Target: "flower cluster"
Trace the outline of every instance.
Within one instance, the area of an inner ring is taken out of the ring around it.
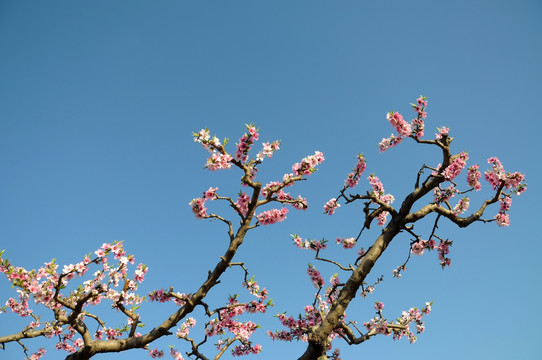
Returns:
[[[233,350],[232,353],[233,356],[239,356],[253,354],[258,354],[262,351],[262,347],[258,344],[254,345],[248,344],[243,344],[241,345],[236,345]]]
[[[505,172],[504,168],[498,158],[493,157],[487,160],[492,166],[491,170],[485,172],[485,178],[490,184],[494,190],[497,190],[502,184],[506,190],[512,189],[512,193],[519,195],[526,190],[525,177],[524,175],[518,172],[511,173]]]
[[[246,125],[249,134],[246,133],[240,138],[236,148],[235,157],[236,160],[241,162],[246,163],[248,159],[248,154],[254,142],[258,140],[259,136],[258,131],[253,125]]]
[[[308,339],[307,335],[311,328],[321,323],[321,318],[317,309],[310,305],[305,306],[305,313],[302,317],[301,314],[297,320],[293,317],[282,314],[275,315],[283,325],[289,329],[289,331],[277,331],[273,334],[270,330],[266,333],[274,340],[291,341],[295,339],[306,342]]]
[[[427,248],[431,249],[432,248],[428,246],[428,242],[424,240],[420,240],[415,242],[411,245],[411,253],[415,255],[419,256],[423,254],[425,250],[425,248]]]
[[[254,277],[250,278],[252,279],[247,280],[243,283],[243,287],[247,287],[245,288],[254,296],[258,298],[263,300],[267,299],[268,295],[268,291],[265,288],[260,290],[260,286],[258,284],[254,279]]]
[[[402,142],[403,138],[404,137],[397,137],[393,134],[388,138],[383,138],[381,142],[378,145],[380,152],[384,152],[385,151],[396,146]]]
[[[448,201],[450,199],[455,196],[458,192],[458,191],[454,185],[453,184],[446,187],[448,188],[442,189],[440,187],[436,187],[433,189],[434,195],[434,203],[438,204],[439,203]]]
[[[498,158],[494,157],[488,159],[488,163],[492,165],[492,169],[485,172],[485,178],[490,184],[493,190],[497,190],[501,184],[506,178],[506,174],[502,165]]]
[[[387,113],[386,118],[395,129],[401,138],[402,137],[409,137],[412,131],[411,126],[408,122],[407,123],[404,119],[402,115],[396,112],[390,112],[392,113]]]
[[[425,110],[427,106],[427,102],[426,97],[421,96],[416,100],[416,104],[410,104],[413,108],[417,115],[415,119],[412,120],[411,125],[413,135],[419,140],[424,134],[424,119],[426,118],[427,114]]]
[[[263,145],[263,149],[257,154],[256,159],[259,161],[263,161],[264,157],[272,158],[273,155],[275,151],[279,150],[280,143],[281,142],[277,140],[270,143],[268,142],[261,144]]]
[[[196,218],[201,219],[208,217],[207,210],[205,204],[207,200],[214,200],[217,198],[216,191],[219,189],[210,187],[207,191],[204,192],[202,197],[191,200],[189,204]]]
[[[190,317],[186,319],[186,320],[181,326],[181,327],[177,329],[176,336],[179,338],[183,338],[183,339],[187,338],[190,329],[194,327],[196,325],[196,321],[194,318]]]
[[[207,160],[205,167],[210,170],[213,171],[231,168],[232,163],[230,162],[233,160],[232,156],[224,151],[223,147],[216,135],[211,138],[209,130],[207,128],[201,130],[197,133],[193,133],[194,141],[199,143],[207,150],[212,154]]]
[[[287,212],[288,214],[288,209],[283,207],[284,208],[278,209],[273,209],[265,211],[257,215],[257,219],[259,224],[264,225],[275,224],[273,223],[285,221],[286,217]]]
[[[510,196],[504,195],[503,195],[500,200],[500,208],[498,213],[495,217],[495,219],[498,225],[502,227],[511,225],[510,224],[509,215],[506,213],[510,208],[512,202],[512,198]]]
[[[393,134],[388,138],[383,138],[379,145],[380,152],[383,152],[390,148],[394,147],[400,143],[406,137],[411,137],[419,139],[424,135],[424,120],[427,114],[425,110],[427,105],[426,97],[421,96],[417,99],[416,104],[411,104],[417,114],[416,118],[412,120],[410,124],[404,120],[403,116],[396,112],[387,113],[386,118],[398,133],[397,137]]]
[[[367,178],[372,188],[371,196],[384,203],[389,205],[394,202],[394,197],[390,194],[386,194],[382,183],[379,178],[372,174]],[[383,226],[386,223],[389,212],[387,211],[381,211],[377,216],[377,222],[379,226]]]
[[[411,343],[415,342],[417,338],[415,334],[410,328],[410,324],[415,324],[416,328],[416,333],[424,332],[425,326],[422,319],[424,315],[428,315],[431,311],[431,307],[432,303],[426,302],[425,306],[421,311],[417,308],[412,308],[407,311],[403,311],[401,316],[394,322],[389,322],[381,316],[381,314],[384,304],[376,302],[375,307],[378,315],[369,321],[364,323],[364,325],[370,333],[382,334],[387,336],[393,333],[393,339],[396,340],[406,336]]]
[[[168,302],[172,300],[179,306],[183,306],[186,304],[186,300],[188,300],[190,296],[184,293],[173,293],[164,291],[164,289],[160,289],[158,290],[154,290],[148,294],[149,301],[154,302],[158,302],[163,303]]]
[[[329,299],[332,302],[338,297],[340,290],[338,286],[340,285],[340,281],[337,273],[336,273],[331,276],[331,277],[329,281],[330,285],[331,286],[327,287],[325,293],[325,297]]]
[[[37,360],[43,356],[46,352],[46,350],[42,348],[40,348],[37,352],[32,354],[28,359],[31,360]]]
[[[449,132],[449,128],[445,127],[441,127],[443,128],[437,128],[438,132],[438,133],[435,134],[435,139],[440,141],[445,134],[447,136]]]
[[[441,262],[440,264],[442,268],[446,267],[451,265],[451,259],[446,256],[450,252],[449,247],[452,246],[452,241],[451,241],[447,239],[445,240],[441,240],[441,241],[437,247],[438,255],[438,257]]]
[[[345,187],[348,187],[353,188],[358,184],[361,177],[366,168],[366,161],[363,155],[364,154],[358,154],[357,158],[358,160],[355,167],[354,168],[351,173],[349,173],[346,180],[345,181]]]
[[[291,316],[287,316],[283,313],[276,316],[284,327],[288,328],[288,330],[276,331],[275,332],[267,331],[267,333],[272,340],[290,341],[295,340],[306,342],[308,341],[308,334],[310,330],[322,322],[321,313],[326,314],[329,310],[329,304],[327,301],[323,300],[321,296],[316,296],[319,303],[317,308],[311,305],[305,306],[305,311],[303,315],[300,314],[297,319]],[[329,336],[329,344],[335,337],[339,336],[340,330],[334,330]],[[334,353],[338,356],[338,352]]]
[[[265,313],[267,308],[272,305],[271,301],[264,305],[261,298],[257,301],[253,301],[249,303],[239,303],[236,296],[230,296],[228,300],[228,305],[218,311],[218,317],[210,320],[206,325],[205,331],[205,335],[209,337],[219,335],[223,335],[229,332],[234,335],[234,339],[240,341],[242,345],[236,345],[232,351],[232,355],[237,356],[249,354],[258,354],[262,349],[260,345],[252,345],[249,339],[259,326],[255,323],[251,321],[242,322],[236,318],[246,312],[257,313],[255,312]],[[228,343],[220,339],[216,345],[218,350],[223,350],[223,346]]]
[[[276,197],[278,201],[284,204],[285,203],[291,204],[295,209],[300,210],[305,210],[309,207],[308,206],[306,199],[305,199],[300,196],[294,199],[290,194],[285,192],[282,189],[277,192],[277,197]]]
[[[316,171],[316,166],[324,161],[325,159],[322,153],[316,150],[314,155],[310,155],[306,157],[299,163],[295,163],[292,168],[294,175],[310,175]]]
[[[232,165],[231,160],[232,162],[232,158],[231,155],[227,154],[217,153],[219,152],[213,152],[211,156],[208,159],[205,166],[208,169],[212,171],[227,169],[230,169]]]
[[[459,215],[463,213],[468,210],[470,202],[470,199],[467,197],[465,197],[459,200],[459,201],[453,209],[453,213],[457,215]]]
[[[340,207],[340,205],[337,200],[336,198],[331,198],[324,206],[324,214],[332,215],[334,214],[336,209]]]
[[[481,184],[479,180],[481,176],[481,172],[479,170],[479,166],[480,165],[476,164],[468,168],[467,177],[467,182],[469,186],[473,188],[477,191],[481,190]]]
[[[213,152],[216,148],[220,148],[221,144],[219,140],[215,135],[211,139],[210,132],[207,128],[201,130],[197,133],[193,133],[194,138],[194,142],[198,142],[199,143],[206,149],[211,152]]]
[[[145,265],[139,263],[132,279],[128,274],[128,266],[134,264],[136,258],[127,254],[121,242],[104,243],[95,253],[93,259],[89,253],[80,263],[65,265],[59,273],[59,266],[53,261],[36,270],[27,270],[21,267],[13,267],[7,259],[2,258],[3,252],[0,252],[0,270],[17,289],[18,299],[9,298],[6,303],[6,307],[22,317],[34,316],[28,300],[33,299],[35,303],[57,311],[64,312],[63,308],[67,308],[74,312],[78,303],[82,302],[86,307],[99,304],[108,299],[114,309],[121,310],[129,316],[128,329],[136,315],[124,309],[141,304],[144,298],[135,293],[139,284],[144,280],[144,276],[148,269]],[[77,332],[70,326],[58,326],[51,322],[42,322],[36,321],[29,324],[28,329],[36,329],[42,326],[46,337],[58,337],[59,341],[56,345],[57,349],[64,350],[71,353],[76,351],[83,346],[82,338],[75,338]],[[61,290],[69,286],[72,280],[85,276],[92,265],[99,267],[89,279],[67,294],[62,294]],[[41,350],[31,355],[30,359],[39,359],[45,352]],[[104,328],[95,334],[97,338],[110,329]],[[126,330],[119,331],[115,330],[118,338]],[[84,313],[80,312],[78,319],[84,319]],[[116,262],[110,262],[108,256],[111,255]]]
[[[468,160],[468,155],[466,152],[462,152],[455,157],[450,164],[450,165],[445,168],[442,174],[443,175],[445,179],[450,181],[452,180],[459,175],[466,165],[466,161]]]
[[[172,347],[171,346],[170,353],[171,357],[175,360],[184,360],[183,356],[182,355],[179,351]]]
[[[152,358],[163,358],[164,356],[164,352],[163,350],[159,350],[156,348],[152,350],[149,349],[148,351],[149,351],[148,355]]]
[[[447,239],[445,240],[441,240],[437,246],[435,240],[417,240],[411,244],[411,253],[418,256],[422,255],[426,249],[430,250],[437,249],[438,255],[442,268],[451,265],[451,260],[446,255],[450,253],[449,247],[452,246],[452,241]],[[404,264],[398,268],[394,270],[394,277],[400,277],[400,271],[405,269]]]
[[[235,204],[239,212],[242,216],[246,216],[246,215],[248,211],[248,206],[250,202],[250,197],[245,192],[241,192]]]
[[[308,267],[307,272],[313,284],[316,288],[322,287],[324,285],[324,281],[320,273],[313,265],[309,264]]]
[[[293,237],[293,241],[296,246],[301,249],[308,249],[316,251],[317,250],[325,249],[327,246],[326,244],[326,240],[318,241],[320,240],[314,240],[308,239],[304,240],[296,234],[294,235],[290,235]]]
[[[319,295],[321,290],[324,285],[324,280],[318,271],[310,264],[307,271],[313,284],[317,289],[316,299],[314,304],[305,306],[305,311],[304,315],[299,314],[298,319],[282,314],[275,315],[288,330],[276,331],[274,333],[268,330],[267,334],[274,340],[290,341],[294,340],[308,341],[308,333],[316,326],[322,322],[322,316],[328,313],[332,303],[337,297],[340,291],[340,281],[337,273],[330,277],[329,284],[324,293],[324,297]],[[342,330],[336,329],[328,336],[329,348],[326,350],[331,350],[331,344],[332,340],[341,334]],[[337,349],[333,353],[330,359],[340,360],[340,353]],[[339,321],[344,322],[343,318]]]
[[[274,181],[267,184],[262,188],[261,193],[263,197],[267,197],[271,195],[280,189],[281,183]]]
[[[490,183],[491,187],[495,190],[502,188],[509,191],[502,193],[500,200],[501,205],[498,213],[494,218],[499,226],[509,226],[510,222],[508,211],[512,201],[511,196],[512,194],[519,195],[526,190],[525,176],[518,172],[510,173],[505,171],[501,163],[498,158],[494,157],[487,160],[492,166],[491,170],[486,171],[484,175],[485,179]]]
[[[357,243],[355,238],[339,238],[339,236],[336,240],[336,243],[342,245],[344,249],[349,249],[353,248],[356,244]]]
[[[164,290],[165,289],[161,289],[157,290],[154,290],[148,294],[150,302],[158,302],[162,303],[170,301],[171,299],[170,295],[167,294]]]

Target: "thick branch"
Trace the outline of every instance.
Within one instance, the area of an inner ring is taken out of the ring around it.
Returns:
[[[258,184],[254,189],[246,218],[242,222],[240,227],[234,237],[230,242],[226,253],[222,256],[212,272],[210,272],[206,280],[184,305],[171,315],[157,327],[152,330],[148,333],[138,337],[133,336],[125,339],[111,340],[95,340],[78,351],[68,356],[65,360],[76,360],[89,359],[94,355],[98,353],[118,352],[136,348],[143,348],[150,343],[163,336],[171,334],[170,329],[177,325],[177,323],[193,311],[196,306],[200,304],[212,287],[218,283],[220,277],[230,265],[235,254],[242,243],[247,232],[250,228],[250,224],[254,216],[255,208],[256,210],[261,185]]]

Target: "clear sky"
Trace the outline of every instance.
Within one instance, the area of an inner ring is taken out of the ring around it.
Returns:
[[[233,146],[250,122],[259,127],[262,141],[282,139],[281,151],[261,166],[261,182],[281,179],[294,162],[319,149],[327,158],[315,175],[291,191],[307,198],[310,208],[302,213],[291,210],[286,222],[251,231],[237,257],[270,293],[276,304],[268,315],[253,318],[265,329],[283,329],[273,313],[299,314],[315,293],[306,273],[307,262],[315,264],[327,280],[336,269],[316,263],[310,253],[293,247],[289,234],[333,240],[338,236],[355,236],[361,227],[361,204],[343,207],[332,218],[322,214],[323,203],[336,195],[360,151],[368,158],[368,173],[374,172],[398,201],[410,190],[421,164],[436,165],[439,160],[437,151],[408,142],[380,155],[376,143],[393,132],[384,115],[393,109],[412,119],[410,104],[421,94],[429,97],[426,137],[432,137],[438,126],[450,126],[454,152],[469,151],[469,166],[497,155],[507,170],[526,173],[529,190],[513,200],[510,228],[478,223],[464,230],[442,222],[440,234],[453,240],[451,268],[441,271],[435,252],[413,259],[402,279],[392,279],[391,272],[408,254],[409,236],[397,237],[369,278],[370,282],[383,273],[385,281],[365,300],[357,298],[347,316],[362,323],[374,315],[374,300],[384,301],[388,318],[393,319],[403,310],[434,300],[433,311],[415,345],[380,336],[354,348],[336,340],[344,359],[370,358],[437,359],[540,359],[542,285],[539,274],[542,237],[538,228],[541,178],[539,129],[542,92],[542,4],[538,1],[272,1],[5,1],[0,2],[0,246],[14,265],[36,268],[55,257],[60,264],[73,264],[105,242],[124,239],[125,247],[150,268],[143,290],[173,286],[177,291],[193,292],[228,245],[223,224],[195,219],[187,203],[210,186],[218,186],[221,194],[235,196],[239,189],[237,171],[213,173],[203,169],[207,153],[192,141],[191,132],[207,127],[221,138],[229,137]],[[258,359],[298,358],[306,344],[271,343],[261,329],[253,336],[265,349]],[[212,306],[221,306],[229,293],[244,293],[240,269],[230,269],[208,299]],[[149,329],[162,321],[173,308],[146,303],[142,312]],[[20,330],[15,315],[1,314],[0,335]],[[100,355],[96,359],[148,359],[145,351],[133,350],[123,355]],[[19,344],[9,344],[0,359],[23,359]],[[0,279],[0,304],[12,295],[6,279]],[[348,253],[331,244],[330,255],[349,263]],[[161,347],[185,345],[171,337],[156,344]],[[45,344],[40,340],[24,342],[31,351]],[[378,229],[367,233],[366,245],[378,235]],[[44,359],[57,359],[61,356],[51,349]],[[210,208],[232,219],[234,215],[221,208]],[[431,222],[418,228],[428,236]],[[499,210],[495,206],[487,211],[490,218]],[[367,183],[363,180],[357,190],[366,191]]]

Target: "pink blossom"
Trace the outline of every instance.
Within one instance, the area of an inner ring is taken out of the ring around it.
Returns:
[[[505,187],[506,189],[515,188],[515,191],[516,195],[520,195],[522,193],[526,190],[526,184],[523,183],[525,179],[524,175],[518,172],[514,172],[516,173],[507,173],[507,175],[505,181]]]
[[[244,344],[242,345],[236,345],[233,350],[232,353],[233,356],[239,356],[252,354],[256,354],[261,353],[262,349],[261,345],[257,344],[253,346],[252,346],[248,344]]]
[[[443,173],[442,173],[445,179],[448,180],[452,180],[460,174],[463,169],[466,165],[466,160],[468,160],[468,155],[465,151],[456,156],[454,159],[451,164],[444,169]]]
[[[377,312],[378,312],[382,311],[384,307],[384,304],[381,302],[376,301],[374,307]]]
[[[248,162],[248,154],[251,148],[254,143],[254,141],[258,140],[259,136],[258,131],[253,125],[246,125],[248,131],[249,131],[248,135],[246,132],[239,140],[239,144],[238,142],[235,155],[235,160],[242,162]]]
[[[262,151],[257,154],[257,160],[262,161],[265,157],[272,158],[274,152],[278,150],[279,149],[280,141],[277,140],[271,143],[267,142],[262,144],[264,146],[263,147]]]
[[[417,241],[411,245],[411,253],[418,256],[423,254],[425,249],[425,245],[423,241]]]
[[[395,135],[391,134],[392,135],[388,138],[383,138],[381,142],[378,145],[381,153],[382,152],[383,152],[390,148],[392,148],[396,146],[403,141],[403,137],[395,137]]]
[[[384,226],[387,220],[387,215],[388,217],[389,213],[388,211],[381,211],[376,217],[377,221],[377,225],[382,226]]]
[[[443,135],[448,135],[449,131],[449,128],[445,127],[441,127],[443,128],[437,128],[437,129],[439,132],[435,134],[435,139],[438,140],[442,139]]]
[[[144,281],[144,277],[148,270],[148,266],[147,268],[144,264],[139,264],[137,267],[137,268],[134,273],[134,281],[136,281],[140,283]]]
[[[427,106],[427,102],[426,98],[421,95],[420,96],[417,100],[417,104],[422,106],[425,107]]]
[[[46,350],[42,348],[40,348],[37,352],[32,354],[28,359],[31,360],[37,360],[43,356],[46,352]]]
[[[175,349],[173,348],[170,349],[170,354],[173,358],[175,360],[184,360],[184,359],[181,353]]]
[[[248,206],[250,202],[250,197],[244,192],[242,192],[236,202],[236,205],[238,209],[242,216],[246,216],[248,210]]]
[[[190,317],[181,325],[181,327],[177,330],[176,335],[179,338],[186,338],[188,335],[190,328],[192,328],[196,325],[196,321],[194,318]]]
[[[298,248],[302,249],[306,249],[315,250],[313,251],[324,249],[328,246],[326,244],[326,240],[321,241],[308,239],[309,240],[304,240],[296,234],[297,235],[291,235],[293,238],[294,243]]]
[[[505,213],[501,213],[501,212],[494,217],[497,222],[498,225],[502,227],[511,225],[510,224],[509,215]]]
[[[353,238],[339,238],[339,236],[336,240],[337,244],[341,244],[342,245],[344,249],[349,249],[353,248],[356,244],[356,239],[352,237]]]
[[[447,257],[445,255],[449,254],[449,247],[452,246],[452,241],[451,241],[447,239],[445,240],[441,240],[440,244],[436,247],[438,252],[438,257],[441,262],[441,267],[443,268],[446,266],[450,266],[451,264],[451,260]]]
[[[198,219],[202,219],[206,217],[207,217],[207,209],[205,206],[206,198],[194,198],[189,204],[191,207],[193,212]]]
[[[228,154],[224,154],[216,152],[213,152],[213,154],[207,160],[205,167],[210,170],[213,171],[225,169],[230,169],[232,165],[231,161],[234,159]]]
[[[298,196],[295,200],[295,201],[291,203],[292,207],[293,207],[298,210],[305,210],[308,208],[308,204],[306,199],[301,197],[302,196]]]
[[[320,273],[315,267],[310,264],[309,263],[307,272],[310,277],[313,284],[316,288],[322,287],[324,285],[324,281]]]
[[[160,358],[164,357],[164,352],[163,350],[159,350],[156,348],[153,350],[149,350],[149,356],[153,358]]]
[[[353,188],[357,185],[359,181],[361,176],[365,170],[366,168],[366,161],[363,155],[364,154],[358,154],[357,158],[358,160],[355,167],[354,168],[350,174],[348,174],[347,178],[345,181],[345,187],[348,187]]]
[[[512,200],[510,196],[503,196],[500,200],[500,211],[498,212],[503,212],[503,213],[509,210],[512,202]]]
[[[485,172],[484,177],[490,184],[494,190],[497,190],[502,184],[506,190],[512,189],[510,193],[520,194],[526,190],[525,177],[524,175],[518,172],[511,173],[505,172],[505,171],[501,163],[495,156],[487,160],[492,166],[491,170]]]
[[[280,209],[272,209],[264,212],[257,215],[257,219],[259,224],[264,225],[273,224],[277,222],[283,222],[286,217],[287,212],[288,214],[288,209],[286,208],[282,208]]]
[[[434,195],[434,202],[437,203],[448,201],[451,198],[455,196],[458,192],[458,191],[453,184],[443,190],[439,188],[435,188],[433,189]]]
[[[335,211],[340,205],[337,200],[336,198],[331,198],[324,206],[324,214],[333,215]]]
[[[216,191],[219,189],[217,188],[210,187],[205,193],[204,191],[203,197],[208,200],[212,200],[216,199],[217,195],[216,196]]]
[[[427,114],[425,110],[427,106],[427,101],[425,97],[421,96],[416,100],[416,104],[411,104],[413,108],[417,115],[416,118],[411,121],[412,132],[417,139],[420,139],[424,134],[424,120]]]
[[[378,177],[373,174],[371,174],[368,178],[368,180],[372,188],[372,195],[377,196],[375,197],[380,198],[380,196],[384,195],[384,188],[382,183]]]
[[[416,118],[411,121],[411,127],[413,131],[414,136],[418,139],[420,139],[424,134],[424,122],[423,120],[419,118]]]
[[[465,198],[460,199],[456,206],[453,209],[453,213],[457,215],[459,215],[463,213],[468,210],[470,202],[470,199],[467,197],[463,197]]]
[[[164,289],[158,289],[160,290],[155,290],[150,293],[149,294],[149,300],[155,302],[153,301],[157,301],[161,303],[170,301],[171,299],[171,297],[165,293]]]
[[[425,306],[422,310],[423,314],[427,315],[431,312],[432,306],[432,302],[430,303],[431,302],[427,302],[426,301]]]
[[[247,280],[243,283],[243,287],[246,287],[249,292],[253,295],[260,299],[264,299],[263,300],[267,299],[268,295],[268,293],[266,289],[260,290],[260,288],[258,284],[254,279],[254,277],[250,278],[252,279]],[[264,312],[266,311],[261,311]]]
[[[261,191],[261,193],[263,197],[267,197],[272,194],[276,192],[277,190],[281,185],[279,182],[275,181],[274,181],[265,185]]]
[[[481,184],[479,181],[481,174],[479,170],[479,165],[477,164],[470,167],[468,168],[467,179],[467,181],[468,185],[478,191],[481,189]]]
[[[412,132],[411,125],[407,122],[404,120],[402,115],[396,112],[390,112],[392,113],[387,113],[386,118],[390,123],[396,130],[398,133],[400,137],[409,137]]]
[[[208,129],[206,129],[208,128],[200,130],[198,133],[193,133],[194,137],[194,142],[203,143],[207,142],[210,138],[210,133]]]
[[[325,160],[323,155],[320,151],[315,151],[315,154],[306,157],[299,163],[293,164],[292,168],[294,175],[310,175],[316,171],[316,166],[321,163]]]
[[[505,179],[506,175],[501,163],[498,158],[494,157],[488,158],[488,163],[492,164],[492,168],[490,171],[486,171],[484,175],[485,175],[485,180],[489,182],[493,190],[497,190],[503,180]]]

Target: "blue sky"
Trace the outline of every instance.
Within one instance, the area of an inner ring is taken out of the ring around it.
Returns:
[[[213,185],[224,195],[236,196],[239,188],[236,171],[212,173],[203,168],[207,153],[191,140],[191,132],[207,127],[221,138],[229,137],[233,146],[249,122],[260,128],[261,140],[282,140],[281,151],[261,165],[261,182],[281,179],[293,163],[319,149],[327,158],[315,175],[291,191],[308,199],[310,209],[303,213],[291,211],[286,222],[251,231],[237,257],[269,291],[276,304],[269,315],[253,318],[265,329],[281,329],[280,323],[270,315],[281,312],[297,315],[312,299],[314,291],[305,272],[308,261],[318,266],[326,279],[337,270],[314,261],[311,253],[294,249],[288,234],[331,239],[356,235],[361,225],[361,204],[344,207],[333,217],[322,215],[322,205],[336,195],[360,151],[368,158],[368,173],[374,172],[398,201],[412,188],[420,165],[439,163],[437,151],[408,142],[380,155],[376,143],[393,132],[384,115],[393,109],[411,118],[410,103],[422,94],[428,97],[427,138],[441,126],[450,126],[454,152],[469,151],[471,164],[480,163],[483,169],[489,156],[498,156],[507,170],[526,173],[529,190],[512,203],[510,228],[480,223],[463,230],[442,222],[439,233],[453,240],[452,267],[442,272],[435,253],[414,258],[402,279],[392,279],[391,272],[408,254],[409,236],[398,236],[374,270],[372,278],[384,273],[385,280],[367,300],[357,299],[348,312],[350,318],[363,322],[373,316],[373,302],[384,301],[389,319],[400,315],[401,310],[434,301],[434,310],[416,344],[379,337],[354,348],[336,340],[344,359],[377,356],[425,359],[540,359],[542,289],[539,274],[542,235],[535,227],[541,193],[538,129],[542,91],[542,5],[537,1],[408,1],[355,2],[295,1],[253,2],[121,1],[0,2],[0,190],[0,246],[14,265],[35,268],[55,257],[60,264],[73,264],[105,242],[124,240],[126,248],[150,268],[143,290],[173,286],[180,291],[193,292],[228,244],[222,224],[196,220],[187,203]],[[262,329],[253,337],[265,347],[259,359],[295,358],[303,352],[305,344],[269,342]],[[213,306],[221,306],[229,293],[241,292],[242,272],[232,268],[208,299]],[[163,320],[173,308],[144,304],[143,315],[149,329]],[[0,336],[14,331],[18,321],[12,314],[1,314]],[[123,355],[101,355],[95,359],[147,359],[146,351],[135,350]],[[24,357],[19,346],[11,343],[1,357],[15,359]],[[346,251],[331,246],[330,256],[349,262]],[[1,304],[11,295],[7,281],[2,279]],[[185,345],[171,338],[156,343],[161,347]],[[43,341],[26,341],[31,350],[45,345]],[[428,222],[418,228],[428,236],[432,224]],[[378,234],[378,229],[366,234],[365,245]],[[61,356],[52,349],[45,358],[52,359]],[[365,191],[368,185],[363,181],[357,190]],[[224,216],[234,216],[218,206]],[[487,211],[491,218],[498,208]]]

